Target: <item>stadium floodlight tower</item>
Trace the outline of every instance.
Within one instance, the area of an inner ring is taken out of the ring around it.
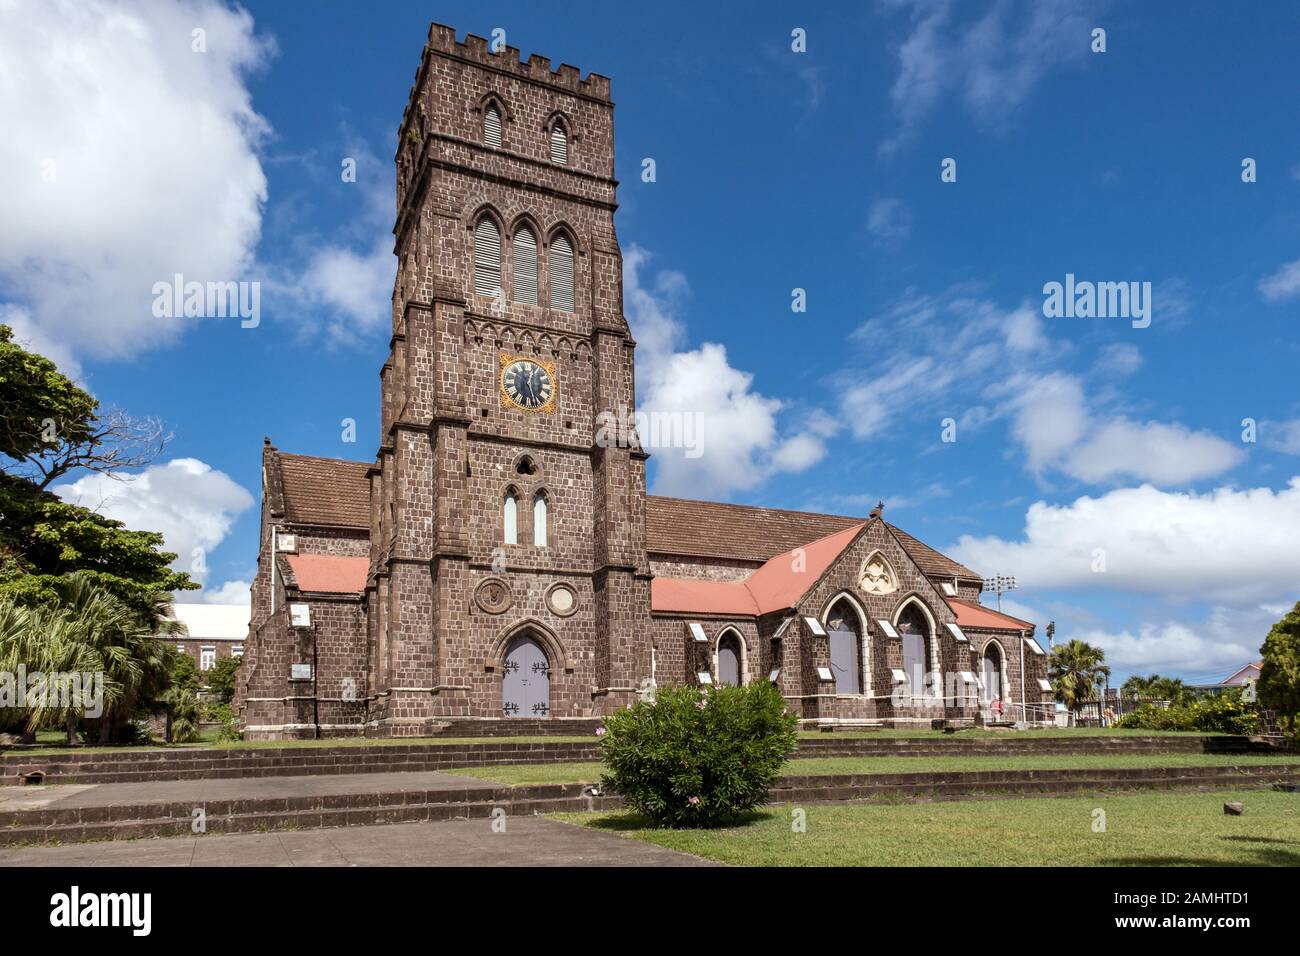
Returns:
[[[1012,590],[1019,589],[1014,576],[998,575],[991,578],[987,578],[982,581],[982,589],[997,594],[999,613],[1002,608],[1002,594]]]

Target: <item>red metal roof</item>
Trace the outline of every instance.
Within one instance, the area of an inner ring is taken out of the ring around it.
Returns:
[[[364,592],[369,563],[368,557],[300,554],[286,555],[299,589],[305,592],[330,593],[352,593],[359,594]]]
[[[793,606],[850,544],[864,525],[860,523],[853,526],[773,557],[742,582],[727,582],[655,577],[651,584],[652,611],[755,616]]]
[[[1027,631],[1031,631],[1036,627],[1033,623],[1021,620],[975,603],[948,597],[947,602],[957,616],[957,622],[960,627],[965,628]]]
[[[652,610],[662,612],[682,612],[704,614],[722,614],[752,617],[758,613],[758,607],[753,596],[743,582],[733,582],[655,577],[651,583]]]

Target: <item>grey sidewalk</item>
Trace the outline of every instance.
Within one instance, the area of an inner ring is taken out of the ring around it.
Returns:
[[[491,819],[294,831],[73,844],[61,846],[0,849],[0,867],[67,866],[525,866],[712,866],[712,862],[615,835],[538,817],[507,817],[505,833],[493,832]]]
[[[0,811],[110,806],[127,804],[189,802],[197,806],[207,801],[277,798],[375,792],[457,790],[469,788],[500,788],[500,784],[474,778],[433,771],[409,772],[211,779],[80,785],[67,784],[33,787],[0,787]]]

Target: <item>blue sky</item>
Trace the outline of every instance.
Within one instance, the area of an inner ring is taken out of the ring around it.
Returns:
[[[81,375],[103,403],[162,418],[176,435],[160,465],[133,487],[87,480],[63,492],[165,533],[181,552],[202,548],[210,591],[235,596],[254,571],[261,436],[288,451],[368,460],[377,445],[377,372],[387,352],[394,138],[430,19],[483,36],[504,28],[509,45],[612,77],[626,308],[639,342],[639,397],[647,409],[700,414],[707,440],[699,460],[662,448],[651,461],[651,491],[863,515],[880,498],[890,520],[988,574],[1015,573],[1022,584],[1008,608],[1105,646],[1116,670],[1222,676],[1253,656],[1268,626],[1299,597],[1300,401],[1292,371],[1300,354],[1300,124],[1296,123],[1300,12],[1291,3],[1253,4],[1247,17],[1214,3],[904,2],[823,5],[569,4],[557,15],[534,4],[217,2],[108,3],[139,22],[135,32],[59,2],[0,9],[0,62],[33,79],[21,95],[0,83],[0,104],[18,132],[0,150],[5,168],[34,171],[53,156],[58,176],[0,198],[0,318]],[[177,272],[197,278],[261,281],[262,321],[153,319],[149,284]],[[1139,330],[1124,318],[1045,318],[1042,286],[1065,278],[1151,283],[1152,324]],[[357,183],[340,181],[342,158],[358,159]],[[1090,52],[1093,28],[1106,29],[1106,52]],[[806,290],[807,312],[791,311],[792,289]],[[356,419],[356,443],[342,442],[342,419]],[[1257,182],[1242,182],[1244,158],[1256,160]],[[193,28],[205,29],[207,52],[192,51]],[[806,53],[791,50],[793,29],[806,30]],[[940,181],[944,159],[956,160],[956,182]],[[656,182],[641,181],[644,158],[655,159]],[[945,418],[956,421],[956,442],[941,441]],[[1242,441],[1244,418],[1256,422],[1256,442]],[[91,51],[70,71],[69,50]]]

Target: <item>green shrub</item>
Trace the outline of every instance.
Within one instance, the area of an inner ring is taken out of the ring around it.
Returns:
[[[1226,691],[1184,703],[1162,708],[1151,705],[1143,705],[1116,722],[1117,727],[1133,729],[1184,731],[1194,731],[1240,735],[1251,735],[1259,732],[1259,714],[1256,707],[1243,701],[1240,691]]]
[[[760,680],[745,687],[720,687],[707,690],[689,686],[659,690],[654,701],[642,701],[607,718],[600,748],[605,767],[602,784],[622,795],[627,804],[661,826],[677,828],[718,826],[766,802],[768,789],[779,778],[784,762],[797,745],[796,718],[786,711],[784,699],[772,684]]]

